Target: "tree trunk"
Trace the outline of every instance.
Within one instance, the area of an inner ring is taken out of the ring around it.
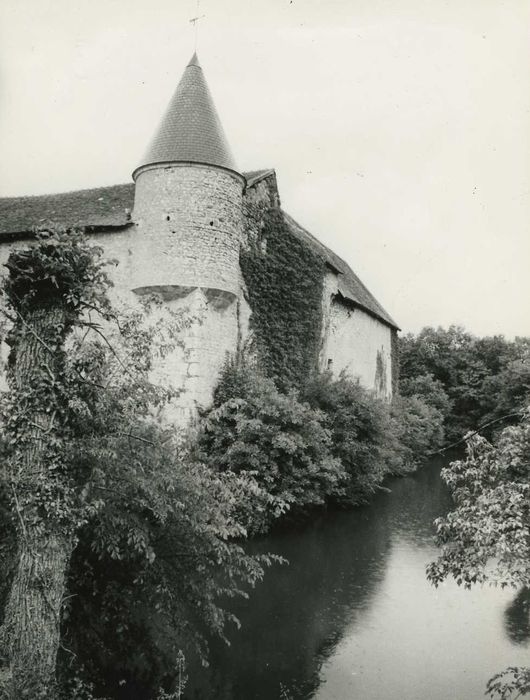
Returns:
[[[57,654],[60,641],[60,619],[67,569],[74,544],[74,535],[71,527],[46,514],[40,505],[31,500],[34,494],[43,492],[43,485],[53,484],[59,476],[49,470],[49,447],[60,435],[61,425],[57,415],[57,395],[52,382],[61,370],[65,322],[65,315],[61,307],[49,306],[45,308],[36,307],[20,324],[14,352],[14,365],[11,369],[13,389],[23,411],[23,438],[17,446],[18,458],[12,474],[13,498],[19,521],[19,541],[18,558],[11,590],[6,607],[2,634],[6,649],[10,678],[9,697],[15,700],[45,698],[52,700],[55,696],[55,677]]]
[[[5,617],[5,631],[7,638],[7,649],[10,665],[10,694],[13,700],[45,698],[50,700],[55,697],[55,675],[57,655],[60,641],[60,619],[66,572],[72,549],[72,538],[44,533],[42,537],[29,537],[21,542],[18,564],[7,605]]]

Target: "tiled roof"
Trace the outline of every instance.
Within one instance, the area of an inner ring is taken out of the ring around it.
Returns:
[[[301,226],[287,213],[283,212],[285,220],[291,232],[298,238],[308,244],[321,259],[339,273],[338,280],[338,288],[341,295],[346,299],[351,301],[356,305],[364,309],[395,329],[400,329],[394,321],[351,269],[348,264],[323,244],[314,236]]]
[[[81,226],[79,227],[107,228],[123,226],[129,223],[134,201],[134,183],[48,195],[0,198],[0,236],[5,237],[11,234],[22,234],[30,232],[34,227],[46,226],[52,223],[68,227]]]
[[[151,164],[169,162],[193,162],[210,164],[238,171],[204,76],[195,53],[186,68],[157,131],[135,173],[143,166]]]

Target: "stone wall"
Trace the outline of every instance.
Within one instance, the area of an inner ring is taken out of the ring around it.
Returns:
[[[362,385],[377,392],[382,398],[390,398],[392,394],[392,330],[373,316],[343,299],[338,291],[338,275],[329,271],[324,279],[322,348],[320,355],[320,370],[330,369],[335,377],[344,371],[350,376],[358,379]]]
[[[131,244],[133,249],[132,255],[138,262],[131,271],[130,288],[141,289],[145,287],[178,285],[186,287],[199,287],[225,290],[237,295],[239,291],[238,259],[242,225],[242,199],[243,179],[222,169],[203,166],[172,165],[155,167],[141,171],[137,178],[133,216],[136,228]]]
[[[238,301],[233,299],[221,304],[218,299],[209,298],[203,289],[197,288],[186,297],[167,301],[163,306],[160,314],[175,312],[181,312],[186,326],[182,335],[182,346],[177,348],[157,363],[152,380],[163,386],[172,386],[180,392],[178,397],[166,413],[170,420],[180,426],[186,426],[197,418],[198,409],[210,406],[219,374],[227,355],[234,352],[238,341]]]

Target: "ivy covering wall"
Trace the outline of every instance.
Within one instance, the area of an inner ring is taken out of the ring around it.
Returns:
[[[258,359],[265,373],[275,380],[279,388],[284,389],[301,385],[304,380],[317,369],[322,327],[322,303],[324,264],[317,254],[290,231],[280,209],[270,209],[263,213],[262,226],[258,238],[251,241],[248,248],[242,248],[240,255],[240,265],[247,288],[252,311],[251,324]]]

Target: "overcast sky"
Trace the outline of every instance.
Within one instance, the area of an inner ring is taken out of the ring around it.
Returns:
[[[476,334],[530,335],[530,0],[201,0],[198,54],[240,169],[276,168],[283,208],[346,260],[405,331],[417,331],[424,325],[461,324]],[[128,182],[194,49],[194,31],[188,20],[197,14],[196,0],[2,0],[0,11],[0,196],[47,193]]]

